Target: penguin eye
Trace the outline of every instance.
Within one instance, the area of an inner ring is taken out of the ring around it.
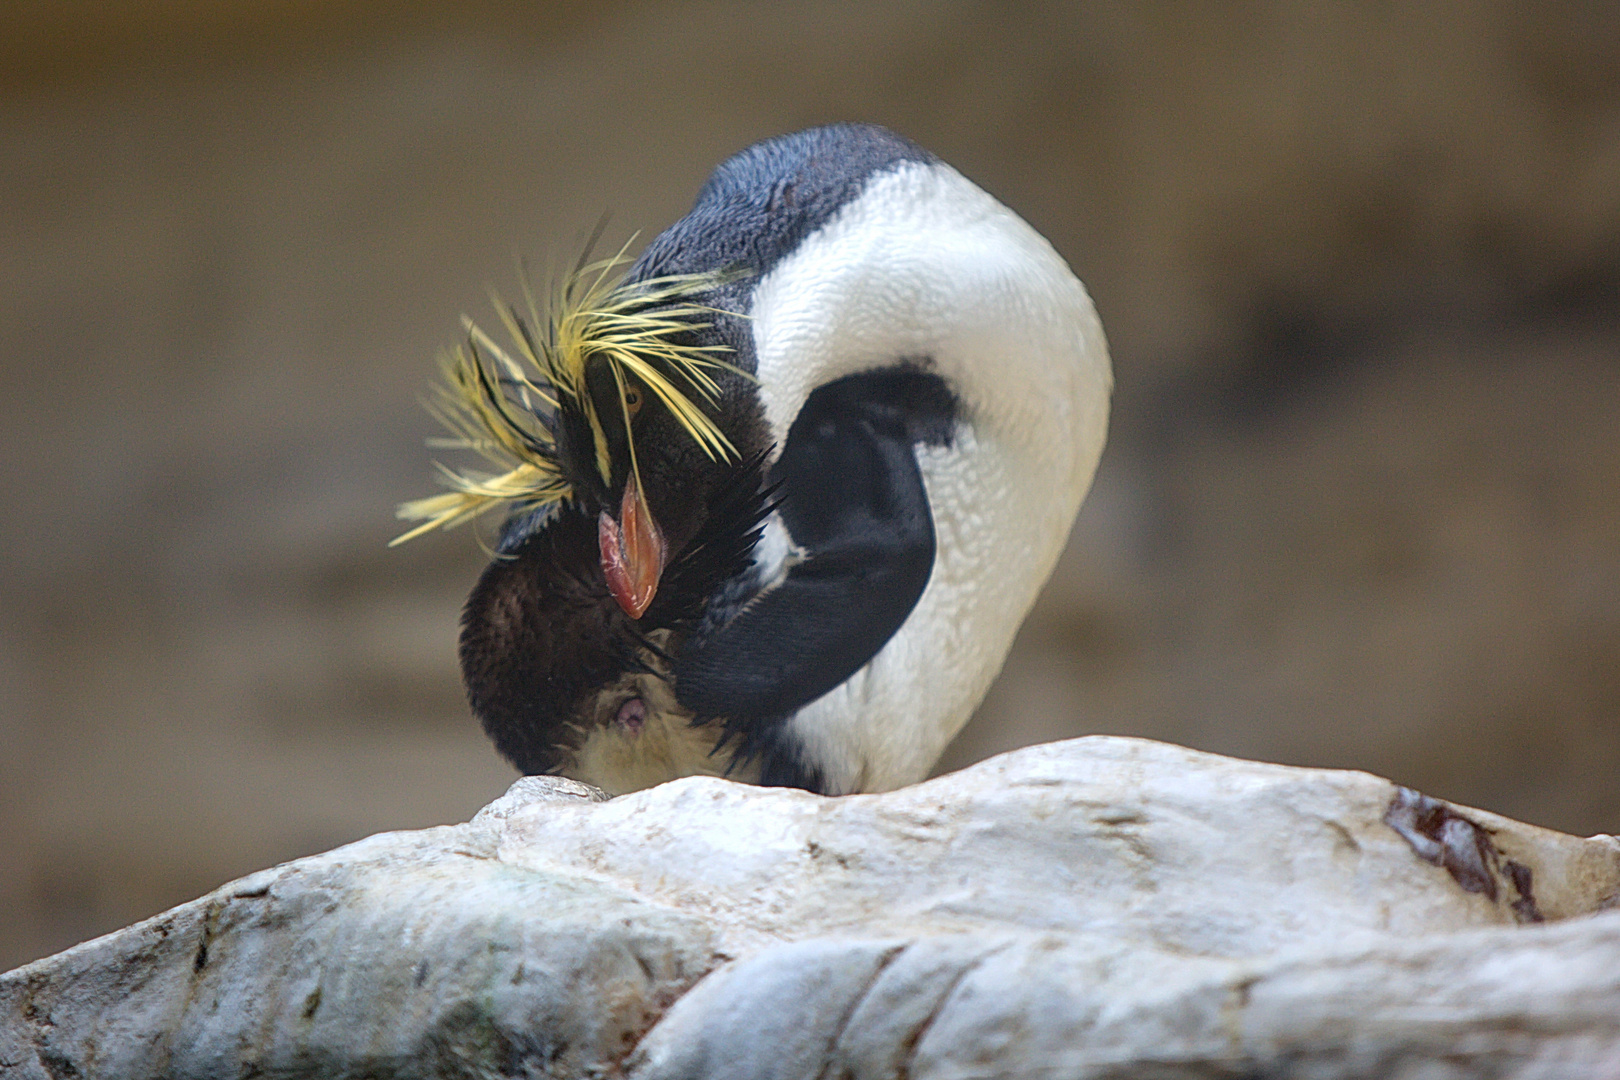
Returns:
[[[639,389],[633,386],[626,386],[624,393],[624,402],[629,415],[633,418],[639,413],[643,402],[643,394]]]

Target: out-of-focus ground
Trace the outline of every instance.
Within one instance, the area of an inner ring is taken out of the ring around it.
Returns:
[[[1374,770],[1425,791],[1573,832],[1620,831],[1620,8],[1606,3],[1382,5],[1282,2],[1233,5],[611,3],[587,5],[206,2],[10,4],[0,23],[0,958],[1,969],[182,901],[240,873],[371,833],[463,819],[512,779],[462,705],[453,651],[458,605],[484,559],[471,530],[386,549],[394,503],[432,490],[420,397],[463,312],[484,313],[487,287],[512,288],[515,257],[568,258],[604,210],[614,237],[672,222],[713,163],[756,138],[838,118],[880,120],[932,147],[1047,233],[1091,287],[1112,338],[1118,385],[1115,433],[1069,549],[991,695],[942,768],[1030,742],[1092,732],[1134,733],[1262,759]]]

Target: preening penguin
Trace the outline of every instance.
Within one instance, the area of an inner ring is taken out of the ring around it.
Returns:
[[[1013,213],[924,149],[879,127],[842,124],[763,141],[718,166],[689,213],[655,239],[618,279],[611,261],[580,267],[551,297],[502,311],[513,344],[504,347],[475,327],[451,359],[441,412],[468,447],[501,464],[498,475],[445,472],[453,491],[401,507],[418,532],[509,506],[494,558],[473,590],[464,613],[460,656],[470,704],[501,752],[525,772],[558,772],[620,793],[686,774],[709,773],[833,794],[890,789],[922,779],[982,698],[1060,551],[1103,448],[1111,383],[1105,340],[1088,293],[1048,243]]]

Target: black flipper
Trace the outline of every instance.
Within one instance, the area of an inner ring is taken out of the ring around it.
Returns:
[[[725,625],[688,645],[675,664],[677,698],[700,717],[722,717],[743,742],[742,755],[773,757],[770,734],[778,722],[848,679],[884,646],[910,614],[929,580],[936,552],[933,520],[914,450],[915,443],[948,441],[956,402],[938,377],[905,367],[848,377],[815,390],[796,419],[770,480],[780,486],[782,519],[806,555],[777,586],[757,596]]]

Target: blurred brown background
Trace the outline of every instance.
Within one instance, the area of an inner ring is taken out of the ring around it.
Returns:
[[[0,12],[0,426],[0,969],[189,898],[234,875],[374,832],[464,819],[511,780],[462,705],[453,654],[456,612],[483,558],[470,530],[386,550],[395,502],[431,491],[421,394],[462,313],[484,314],[487,287],[512,288],[515,256],[566,257],[604,210],[619,237],[678,217],[712,164],[756,138],[838,118],[879,120],[932,147],[1047,233],[1091,287],[1112,339],[1118,382],[1115,434],[1067,555],[979,718],[950,753],[947,768],[1020,744],[1089,732],[1128,732],[1256,758],[1373,770],[1426,791],[1575,832],[1620,831],[1620,12],[1612,3],[930,4],[107,2],[13,3]]]

